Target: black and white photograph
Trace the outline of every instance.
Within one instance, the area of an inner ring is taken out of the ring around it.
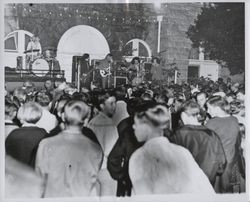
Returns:
[[[1,86],[2,111],[3,121],[2,139],[3,179],[3,199],[44,200],[58,199],[69,201],[76,199],[80,201],[185,201],[248,201],[247,168],[247,121],[246,117],[247,91],[247,41],[247,1],[200,1],[115,1],[111,0],[95,1],[23,1],[16,0],[3,2],[1,69],[4,80]]]

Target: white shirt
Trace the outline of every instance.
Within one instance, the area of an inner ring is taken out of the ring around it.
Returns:
[[[44,109],[43,108],[42,116],[38,122],[36,124],[37,127],[45,129],[47,132],[48,133],[57,126],[58,121],[57,120],[55,115],[51,114],[48,110]]]

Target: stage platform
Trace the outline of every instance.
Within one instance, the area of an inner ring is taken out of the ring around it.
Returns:
[[[23,82],[28,80],[34,83],[35,85],[38,89],[43,88],[44,82],[49,79],[55,82],[56,81],[66,81],[65,77],[64,76],[64,71],[56,71],[50,72],[43,70],[35,70],[31,71],[27,70],[18,70],[14,68],[5,68],[5,81],[6,89],[9,91],[11,91],[18,87],[21,87],[23,84]]]

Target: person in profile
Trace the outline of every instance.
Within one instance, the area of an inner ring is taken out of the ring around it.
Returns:
[[[135,131],[135,136],[139,142],[145,142],[144,145],[135,151],[130,158],[129,163],[129,174],[132,184],[133,190],[132,194],[138,195],[143,194],[162,194],[185,193],[202,193],[211,194],[215,193],[214,190],[207,177],[197,164],[189,151],[183,147],[170,143],[168,139],[163,136],[165,128],[169,127],[169,121],[170,119],[168,111],[166,107],[162,105],[156,104],[155,106],[145,107],[140,107],[143,109],[139,112],[136,112],[134,119],[134,123],[133,127]]]

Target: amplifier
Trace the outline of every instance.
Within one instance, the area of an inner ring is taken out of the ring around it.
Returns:
[[[115,76],[114,79],[114,87],[117,88],[115,87],[120,86],[128,83],[128,81],[127,77],[123,76]]]

